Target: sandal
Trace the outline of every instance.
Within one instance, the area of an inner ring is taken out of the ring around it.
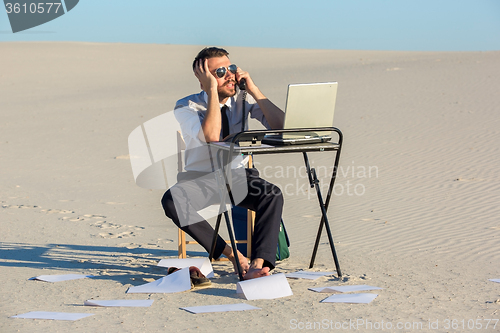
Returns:
[[[176,271],[180,270],[179,268],[175,267],[168,267],[167,275],[169,275],[175,272]]]
[[[211,285],[211,281],[203,275],[203,274],[198,268],[194,266],[190,266],[189,269],[192,286],[195,288],[202,288],[207,287]]]
[[[195,266],[190,266],[189,269],[190,276],[191,282],[191,287],[192,289],[197,288],[203,288],[207,287],[211,285],[211,281],[203,275],[203,273]],[[180,270],[180,268],[174,267],[169,267],[167,273],[167,275],[171,274],[179,270]]]

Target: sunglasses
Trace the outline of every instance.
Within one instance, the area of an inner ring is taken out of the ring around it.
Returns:
[[[226,67],[222,67],[218,68],[215,70],[215,74],[218,78],[222,78],[226,75],[227,71],[231,72],[232,74],[236,74],[237,70],[237,65],[233,64],[229,65],[226,70]]]

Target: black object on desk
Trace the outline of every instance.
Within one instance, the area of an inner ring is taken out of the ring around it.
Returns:
[[[229,185],[230,169],[226,170],[223,165],[229,165],[231,157],[234,153],[252,155],[262,154],[293,153],[302,152],[311,188],[315,188],[322,215],[310,263],[309,268],[313,268],[323,228],[325,227],[339,280],[342,276],[335,248],[331,231],[327,216],[327,211],[331,198],[337,173],[338,166],[343,139],[343,135],[339,129],[334,127],[322,127],[320,128],[286,129],[276,130],[262,130],[242,132],[235,134],[230,141],[226,141],[226,146],[219,143],[210,143],[210,146],[218,148],[217,160],[220,168],[217,171],[221,201],[221,208],[224,208],[228,195],[231,203],[234,207],[234,202]],[[329,142],[298,145],[274,146],[262,146],[240,147],[235,143],[243,141],[270,133],[287,133],[310,132],[317,132],[319,131],[331,131],[337,133],[338,137],[338,143]],[[307,152],[314,152],[317,151],[336,151],[336,156],[334,166],[325,202],[323,199],[315,169],[310,167]],[[235,258],[238,258],[236,245],[234,239],[234,235],[229,215],[225,209],[220,211],[224,211],[224,215]],[[222,214],[219,214],[216,223],[215,231],[209,258],[211,261],[214,251]],[[238,259],[236,260],[238,273],[240,280],[244,280],[241,270]],[[223,152],[229,152],[229,154],[223,154]]]
[[[251,135],[239,136],[236,141],[234,141],[235,144],[240,147],[260,146],[262,141],[264,137],[264,134],[254,134],[256,135]],[[238,133],[231,134],[227,136],[223,139],[223,142],[226,142],[230,144],[232,143],[235,136],[240,134],[242,132]],[[246,132],[244,133],[248,133],[250,132]]]

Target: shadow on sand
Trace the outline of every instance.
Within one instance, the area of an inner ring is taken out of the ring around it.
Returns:
[[[49,244],[39,245],[19,243],[0,242],[0,267],[21,267],[51,270],[41,274],[64,274],[70,271],[87,274],[96,275],[96,279],[112,280],[124,284],[139,285],[145,283],[144,279],[149,278],[157,279],[165,275],[167,268],[157,266],[158,261],[165,258],[177,258],[177,251],[153,248],[139,247],[132,248],[112,246],[97,246],[66,244]],[[190,252],[189,255],[196,257],[207,256],[206,252]]]

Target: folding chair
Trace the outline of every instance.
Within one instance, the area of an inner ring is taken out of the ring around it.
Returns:
[[[251,247],[254,224],[255,216],[255,212],[247,210],[247,240],[236,240],[236,244],[246,244],[246,253],[247,257],[251,257]],[[184,231],[179,228],[178,231],[178,258],[187,258],[186,245],[194,244],[198,244],[198,242],[191,240],[186,240],[186,235]],[[177,131],[177,158],[178,172],[184,171],[184,152],[186,148],[184,140],[180,131]],[[217,216],[219,211],[219,205],[212,205],[198,212],[203,217],[207,220],[208,219]],[[251,156],[249,160],[249,165],[252,165]],[[226,239],[226,243],[230,243],[230,241]],[[224,258],[223,260],[228,260]]]

